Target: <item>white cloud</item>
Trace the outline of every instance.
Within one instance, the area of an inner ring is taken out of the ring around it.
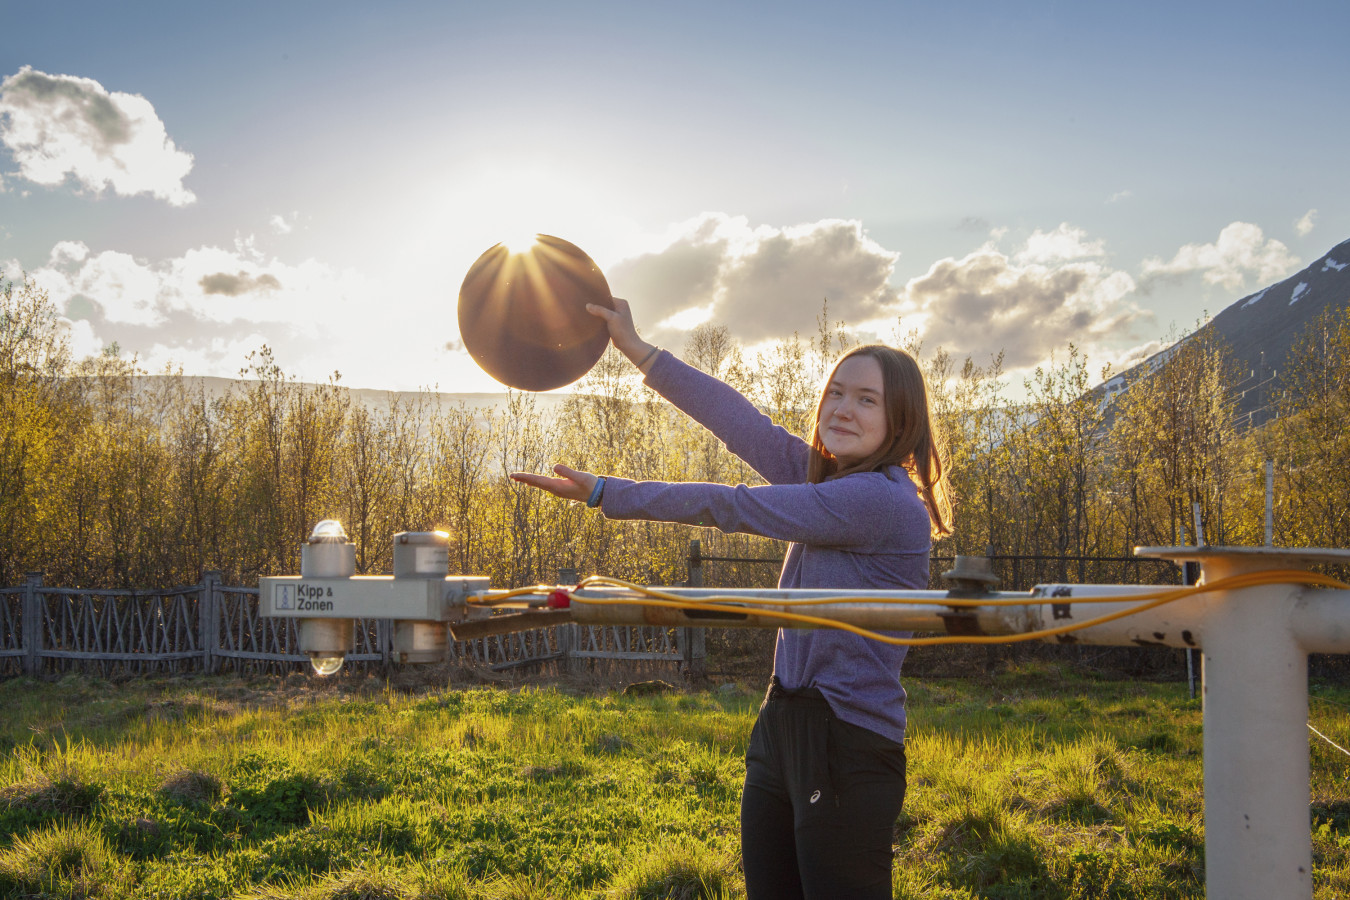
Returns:
[[[1315,226],[1315,220],[1319,210],[1315,209],[1309,209],[1294,225],[1297,234],[1301,237],[1306,236],[1314,230]]]
[[[1128,273],[1110,268],[1092,257],[1104,255],[1102,241],[1088,241],[1083,231],[1062,225],[1052,233],[1037,232],[1017,255],[1010,257],[991,242],[960,259],[948,258],[935,262],[925,274],[909,281],[903,291],[901,307],[905,323],[916,325],[927,346],[941,346],[958,358],[969,356],[979,361],[1003,353],[1008,370],[1035,365],[1071,341],[1098,358],[1098,348],[1129,336],[1134,325],[1150,317],[1126,299],[1137,287]]]
[[[181,183],[193,166],[192,154],[177,149],[150,102],[140,95],[108,91],[94,79],[44,73],[27,66],[0,82],[0,139],[10,150],[19,166],[18,175],[32,182],[49,186],[61,184],[69,177],[96,194],[108,189],[121,196],[149,194],[179,207],[194,202],[196,196]]]
[[[64,299],[79,295],[98,304],[108,321],[134,325],[158,325],[164,322],[168,305],[164,302],[166,291],[160,274],[127,254],[110,251],[91,256],[87,247],[83,243],[62,242],[53,250],[50,268],[36,270],[32,276],[60,308]]]
[[[793,331],[812,334],[823,302],[828,298],[831,317],[852,323],[878,316],[894,305],[897,295],[889,283],[898,254],[886,250],[866,236],[860,222],[834,219],[781,228],[766,226],[751,228],[745,218],[707,213],[672,228],[662,249],[618,262],[606,274],[616,295],[630,298],[650,337],[675,339],[680,325],[709,318],[727,326],[736,337],[749,344],[790,335]]]
[[[66,319],[61,321],[65,329],[69,347],[72,358],[76,360],[99,354],[107,345],[98,337],[91,322],[84,320],[73,321]]]
[[[1054,263],[1078,259],[1099,258],[1105,255],[1105,240],[1088,241],[1086,232],[1063,222],[1052,232],[1044,232],[1038,229],[1027,239],[1024,249],[1016,254],[1015,261],[1022,265],[1033,263]]]
[[[1200,272],[1205,283],[1220,286],[1229,290],[1240,290],[1251,276],[1259,284],[1283,278],[1301,263],[1281,241],[1265,238],[1262,229],[1252,223],[1234,222],[1222,229],[1216,242],[1207,244],[1188,244],[1179,249],[1171,261],[1165,262],[1158,258],[1149,258],[1142,263],[1144,278],[1169,276],[1177,277]]]
[[[1151,316],[1128,300],[1137,287],[1130,275],[1107,265],[1105,242],[1066,222],[1049,231],[1037,230],[1011,253],[997,247],[1009,229],[991,228],[989,242],[963,258],[943,259],[898,292],[890,283],[897,255],[870,240],[858,222],[829,220],[788,228],[750,227],[745,219],[709,213],[674,228],[659,251],[621,261],[607,273],[616,294],[630,299],[647,338],[678,347],[691,324],[710,320],[728,327],[734,336],[751,346],[797,333],[814,335],[822,300],[828,297],[830,319],[843,321],[862,340],[892,332],[898,317],[906,330],[916,327],[927,348],[940,346],[957,356],[985,360],[1003,351],[1009,371],[1037,365],[1071,341],[1106,362],[1122,353],[1116,347]]]
[[[54,247],[46,265],[29,273],[70,323],[77,354],[87,355],[115,342],[152,372],[173,361],[193,374],[236,376],[248,353],[265,342],[274,347],[286,371],[320,382],[333,371],[360,369],[362,377],[375,379],[381,363],[397,356],[397,344],[408,341],[394,317],[369,313],[381,301],[382,289],[353,272],[337,270],[312,260],[293,265],[264,257],[245,239],[233,248],[199,247],[167,260],[149,261],[114,251],[93,251],[82,242],[64,241]]]
[[[289,218],[281,214],[274,214],[269,221],[269,223],[274,233],[282,235],[291,233],[294,229],[294,224],[298,214],[293,212]]]
[[[1118,373],[1125,371],[1174,345],[1177,342],[1164,339],[1154,339],[1136,346],[1127,348],[1102,357],[1104,363],[1110,363],[1113,372]]]
[[[78,267],[89,255],[89,248],[81,242],[75,241],[64,241],[56,243],[50,254],[49,267],[67,270]]]
[[[1132,195],[1132,191],[1126,189],[1113,193],[1108,199],[1107,203],[1114,203],[1122,201],[1131,197]]]

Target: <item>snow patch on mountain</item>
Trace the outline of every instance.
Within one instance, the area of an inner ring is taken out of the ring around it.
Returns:
[[[1346,268],[1350,263],[1340,263],[1338,264],[1336,260],[1328,256],[1324,261],[1323,267],[1321,271],[1325,273],[1333,269],[1337,271],[1340,271]]]
[[[1263,298],[1270,288],[1266,288],[1250,297],[1240,308],[1244,309],[1253,305]]]
[[[1307,282],[1299,282],[1297,286],[1294,289],[1289,304],[1291,306],[1300,299],[1308,290],[1309,286]]]

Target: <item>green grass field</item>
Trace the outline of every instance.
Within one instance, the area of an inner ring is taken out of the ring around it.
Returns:
[[[112,683],[71,675],[56,683],[14,678],[0,685],[0,898],[324,898],[740,897],[737,816],[744,750],[759,697],[748,689],[641,696],[577,691],[564,685],[537,688],[463,687],[399,689],[373,678],[307,679],[180,678]],[[1198,898],[1204,895],[1200,708],[1181,685],[1089,680],[1037,667],[986,680],[911,680],[910,791],[896,834],[895,898]],[[1350,897],[1350,759],[1317,739],[1312,750],[1316,897]],[[1328,737],[1350,748],[1350,691],[1313,685],[1312,722]]]

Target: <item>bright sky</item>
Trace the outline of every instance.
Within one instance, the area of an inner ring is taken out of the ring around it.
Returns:
[[[0,267],[13,280],[27,270],[69,320],[76,353],[94,353],[115,342],[153,372],[172,362],[191,374],[236,376],[250,351],[268,343],[288,374],[320,381],[337,369],[352,388],[499,390],[462,352],[454,312],[460,281],[476,256],[518,231],[554,233],[586,249],[633,307],[645,336],[680,350],[686,328],[711,318],[751,347],[814,328],[823,299],[866,340],[918,329],[926,343],[984,363],[1001,349],[1015,372],[1078,343],[1097,365],[1134,360],[1168,335],[1313,261],[1350,235],[1350,109],[1350,3],[1333,2],[1051,2],[613,3],[64,2],[6,3],[0,67]]]

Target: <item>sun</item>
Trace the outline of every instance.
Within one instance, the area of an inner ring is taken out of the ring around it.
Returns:
[[[541,163],[512,165],[506,160],[455,169],[427,190],[429,199],[408,210],[408,246],[431,255],[447,255],[466,271],[476,258],[492,247],[517,260],[539,246],[543,236],[554,236],[578,245],[600,265],[624,255],[613,248],[628,245],[635,230],[631,220],[619,216],[608,202],[608,191],[584,174]]]
[[[524,254],[532,249],[537,242],[539,236],[537,232],[531,230],[523,226],[518,228],[514,227],[506,230],[502,235],[501,242],[510,253],[514,255]]]

